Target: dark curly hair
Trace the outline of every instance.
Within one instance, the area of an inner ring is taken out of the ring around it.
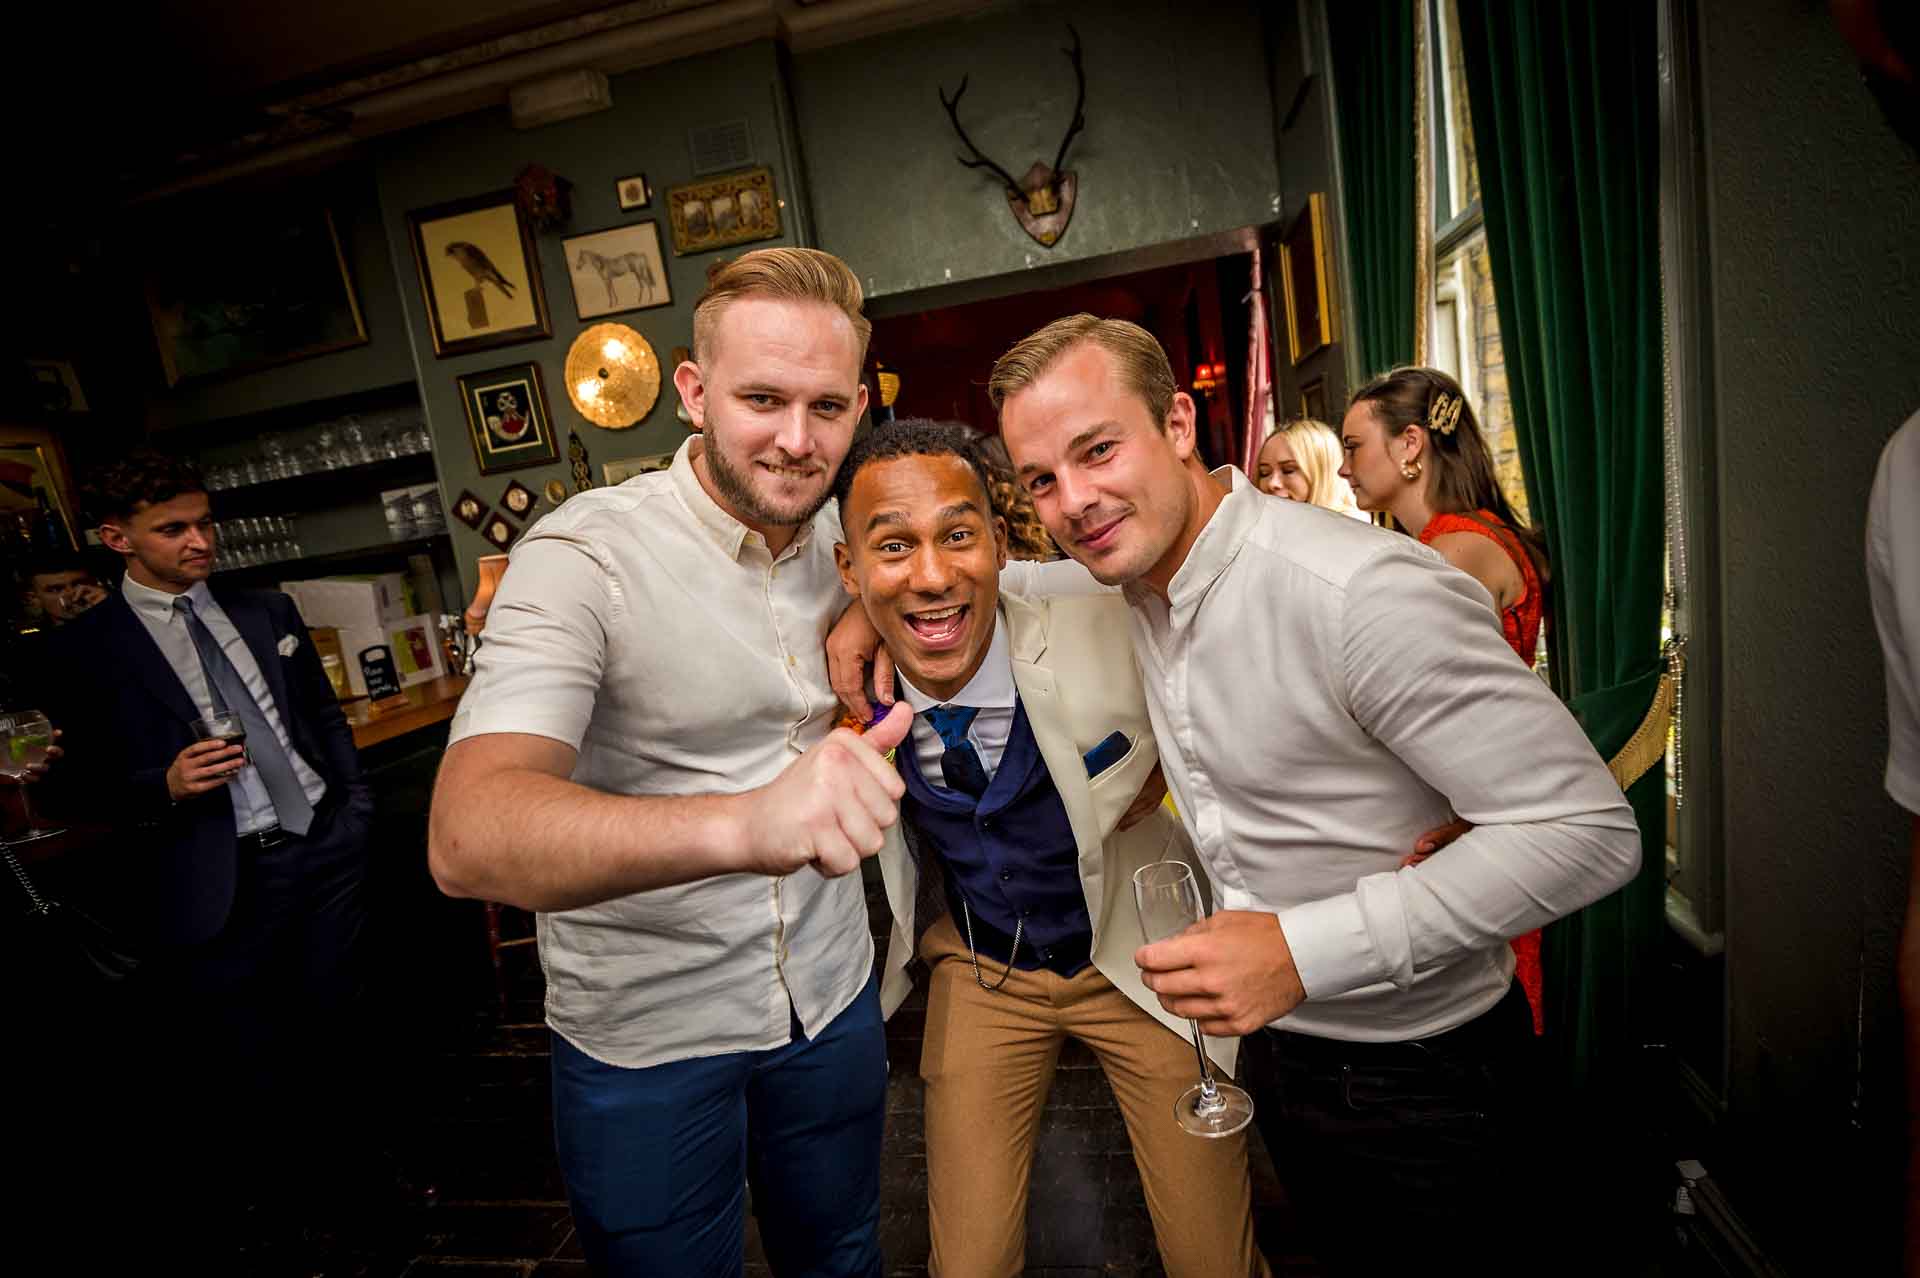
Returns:
[[[845,527],[847,498],[858,472],[869,464],[911,456],[954,456],[966,462],[976,474],[991,513],[998,513],[993,502],[993,485],[989,467],[980,454],[971,428],[957,422],[944,422],[921,418],[905,418],[877,425],[853,443],[840,468],[832,491],[840,505],[843,531]]]
[[[87,505],[96,522],[131,516],[143,505],[165,502],[183,494],[207,492],[205,482],[198,468],[192,462],[149,449],[142,449],[131,453],[98,474],[87,488]]]

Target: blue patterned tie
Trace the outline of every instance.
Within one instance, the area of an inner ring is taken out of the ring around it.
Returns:
[[[196,612],[191,599],[177,595],[175,605],[180,610],[200,656],[214,713],[238,713],[247,730],[247,745],[252,765],[256,768],[274,806],[279,826],[295,835],[305,835],[312,823],[313,809],[295,773],[289,757],[241,675]]]
[[[942,777],[947,788],[977,798],[983,794],[990,783],[979,755],[967,733],[978,712],[975,706],[940,705],[929,709],[925,715],[946,748],[941,759]]]

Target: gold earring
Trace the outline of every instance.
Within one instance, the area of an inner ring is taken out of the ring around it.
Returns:
[[[1414,481],[1419,479],[1422,473],[1422,465],[1417,461],[1402,462],[1400,469],[1403,477],[1409,481]]]

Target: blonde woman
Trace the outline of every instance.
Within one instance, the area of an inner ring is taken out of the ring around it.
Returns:
[[[1317,420],[1302,418],[1278,426],[1263,445],[1257,461],[1256,486],[1267,493],[1291,500],[1317,505],[1362,519],[1368,518],[1359,508],[1349,483],[1339,474],[1343,459],[1340,438],[1330,425]]]

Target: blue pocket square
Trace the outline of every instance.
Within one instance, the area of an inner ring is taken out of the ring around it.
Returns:
[[[1131,748],[1132,742],[1121,732],[1116,730],[1083,756],[1089,778],[1097,776],[1124,758]]]

